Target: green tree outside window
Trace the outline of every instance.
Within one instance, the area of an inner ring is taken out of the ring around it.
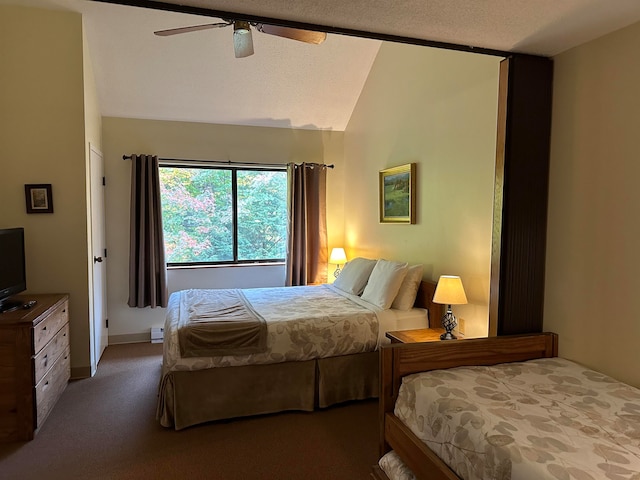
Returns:
[[[161,198],[166,260],[168,264],[246,262],[284,259],[286,250],[287,188],[287,173],[283,170],[165,166],[160,167]],[[234,222],[237,223],[237,234],[234,233]],[[238,209],[234,211],[234,195]]]

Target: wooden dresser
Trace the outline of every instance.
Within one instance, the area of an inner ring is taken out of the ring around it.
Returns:
[[[24,308],[0,314],[0,441],[16,441],[33,439],[35,432],[40,428],[67,385],[70,375],[69,319],[67,294],[38,294],[13,297],[26,302],[32,300],[37,302],[30,308]]]

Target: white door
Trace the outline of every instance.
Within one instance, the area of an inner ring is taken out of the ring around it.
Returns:
[[[91,209],[92,250],[93,264],[93,315],[92,364],[92,374],[94,373],[108,342],[106,298],[106,252],[105,229],[104,186],[104,162],[102,154],[92,146],[90,146],[90,163],[91,189],[90,193]]]

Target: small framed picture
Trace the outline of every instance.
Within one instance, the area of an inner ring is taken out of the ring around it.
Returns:
[[[416,224],[415,205],[415,175],[416,163],[407,164],[383,170],[379,172],[379,195],[380,203],[379,207],[380,223],[403,223]]]
[[[53,209],[52,188],[51,184],[25,184],[26,209],[27,213],[53,213]]]

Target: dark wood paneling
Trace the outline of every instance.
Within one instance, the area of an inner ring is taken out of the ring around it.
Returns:
[[[514,55],[502,60],[500,76],[496,172],[495,185],[490,306],[490,334],[503,335],[542,332],[547,212],[553,64],[550,59],[523,55]]]

